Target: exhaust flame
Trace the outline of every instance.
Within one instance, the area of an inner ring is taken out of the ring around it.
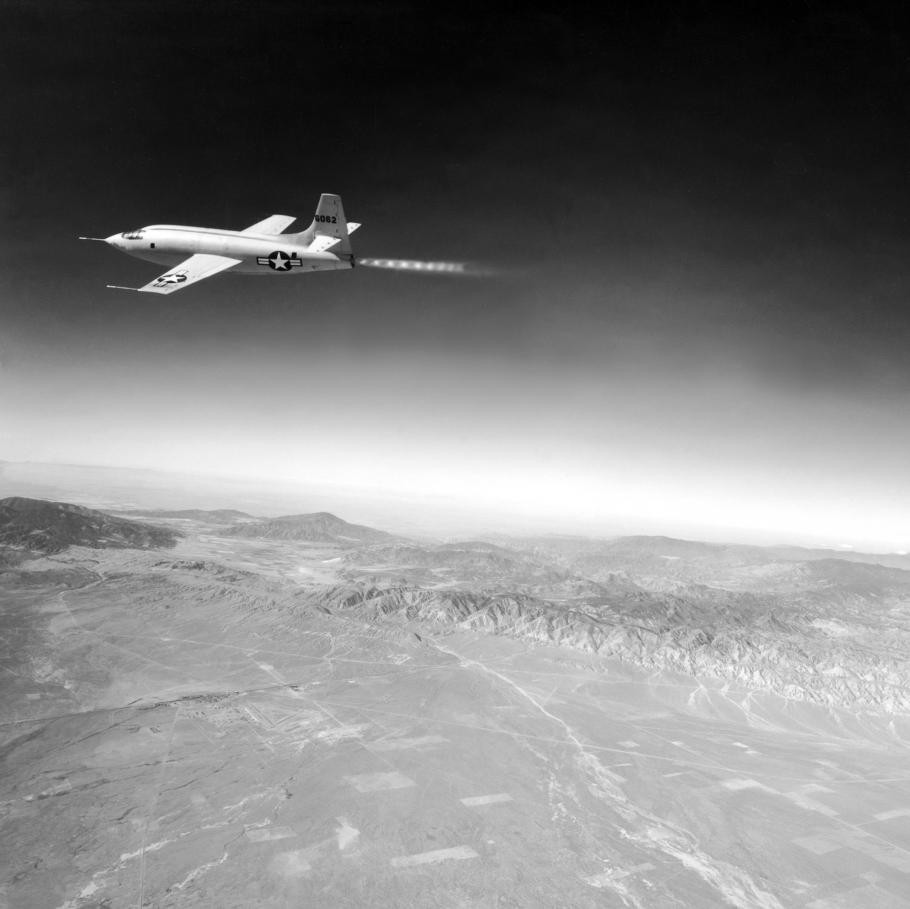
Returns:
[[[388,269],[398,271],[425,272],[461,275],[475,275],[482,273],[478,270],[465,263],[453,262],[434,262],[419,260],[412,260],[381,258],[357,258],[357,265],[362,266]]]

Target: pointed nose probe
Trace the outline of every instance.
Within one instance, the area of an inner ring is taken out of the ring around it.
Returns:
[[[86,241],[103,242],[115,247],[120,245],[120,234],[115,234],[105,238],[100,238],[83,236],[79,236],[77,239]]]

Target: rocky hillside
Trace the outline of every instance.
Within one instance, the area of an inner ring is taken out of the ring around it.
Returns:
[[[437,545],[422,545],[406,540],[350,550],[343,559],[347,567],[344,575],[355,581],[383,576],[394,577],[401,583],[417,586],[453,586],[503,590],[523,590],[544,588],[552,595],[569,579],[579,580],[566,570],[557,568],[550,562],[489,543],[472,541]],[[585,584],[585,592],[594,593],[597,585]]]
[[[70,546],[82,546],[94,548],[134,548],[149,549],[175,546],[178,535],[173,531],[147,524],[111,516],[99,511],[71,504],[18,497],[0,499],[0,544],[48,554],[59,552]]]
[[[774,549],[673,543],[662,538],[638,538],[613,546],[588,542],[583,550],[547,559],[541,549],[516,551],[485,544],[451,544],[447,546],[387,545],[354,550],[345,555],[347,584],[300,593],[308,603],[375,622],[402,621],[464,627],[614,657],[650,669],[661,669],[720,679],[744,689],[772,691],[787,698],[835,706],[910,714],[910,572],[881,564],[816,557],[798,561]],[[598,578],[585,577],[585,568]]]
[[[320,543],[329,543],[350,547],[396,540],[391,534],[365,526],[350,523],[328,512],[283,516],[255,522],[239,524],[224,531],[224,535],[243,537],[287,540]]]

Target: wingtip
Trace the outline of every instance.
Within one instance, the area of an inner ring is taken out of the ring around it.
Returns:
[[[134,291],[139,291],[139,288],[122,286],[116,285],[106,285],[106,288],[112,289],[116,289]]]

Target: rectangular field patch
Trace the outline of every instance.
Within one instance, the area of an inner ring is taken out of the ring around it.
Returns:
[[[777,795],[776,791],[753,779],[742,779],[734,778],[723,781],[722,785],[726,788],[732,791],[740,791],[752,789],[757,789]]]
[[[793,843],[817,855],[823,855],[833,851],[843,848],[842,844],[831,841],[821,836],[798,837],[792,840]]]
[[[332,744],[348,739],[355,738],[360,738],[369,727],[369,724],[356,724],[327,729],[317,734],[316,738],[324,742]]]
[[[514,799],[507,793],[494,794],[463,798],[460,801],[466,806],[473,807],[499,803],[510,802]]]
[[[910,816],[910,808],[901,808],[879,813],[874,815],[875,819],[879,821],[885,821],[907,816]]]
[[[371,743],[368,747],[374,751],[390,751],[414,748],[420,748],[447,743],[449,739],[436,735],[428,735],[428,736],[379,741]]]
[[[274,827],[268,826],[263,827],[250,828],[245,831],[246,838],[253,842],[261,842],[285,839],[294,837],[297,835],[295,831],[289,827],[283,826]]]
[[[396,771],[396,772],[364,774],[346,777],[347,781],[362,793],[392,790],[407,788],[416,785],[414,781]]]
[[[427,864],[436,864],[447,861],[477,858],[478,854],[471,848],[467,846],[457,846],[411,855],[395,857],[390,860],[392,867],[401,868]]]

